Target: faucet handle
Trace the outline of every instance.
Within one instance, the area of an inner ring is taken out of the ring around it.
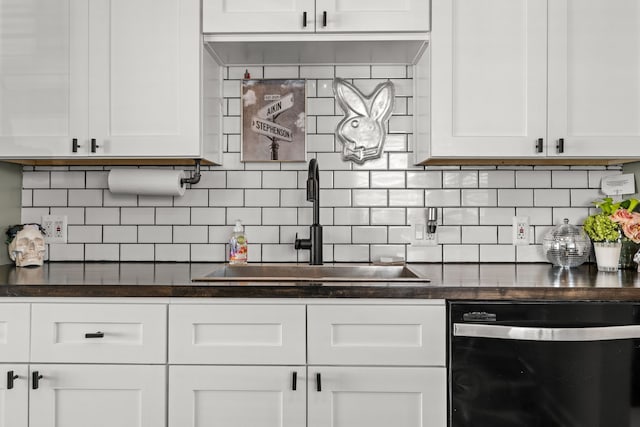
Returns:
[[[301,249],[300,244],[300,240],[298,238],[298,234],[297,231],[295,235],[294,248],[297,250]]]

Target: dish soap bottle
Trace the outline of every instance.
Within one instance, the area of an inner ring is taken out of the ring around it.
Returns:
[[[247,263],[248,248],[248,244],[242,223],[238,220],[235,225],[233,232],[229,241],[229,264],[235,265]]]

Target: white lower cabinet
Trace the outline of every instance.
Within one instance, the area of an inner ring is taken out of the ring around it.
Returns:
[[[31,365],[31,373],[32,377],[29,404],[30,427],[113,427],[160,427],[165,425],[165,412],[166,368],[162,366],[134,365]],[[37,385],[33,382],[34,377],[42,375]]]
[[[24,364],[0,364],[0,427],[28,427],[28,365]]]
[[[446,368],[440,367],[323,367],[309,367],[309,378],[308,427],[345,426],[392,427],[442,427],[446,425]]]
[[[331,304],[310,302],[306,304],[171,304],[169,311],[169,427],[203,427],[207,426],[306,427],[350,426],[385,427],[446,427],[446,394],[445,305],[440,301],[421,304]]]
[[[186,427],[222,426],[227,427],[303,427],[306,422],[306,368],[302,366],[171,366],[169,376],[169,426]]]

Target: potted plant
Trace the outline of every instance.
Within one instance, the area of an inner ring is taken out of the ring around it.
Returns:
[[[603,200],[594,202],[601,212],[590,216],[584,221],[583,228],[592,241],[599,271],[618,271],[623,237],[635,242],[640,242],[640,215],[632,212],[639,203],[638,199],[630,199],[614,203],[612,198],[604,198]]]
[[[636,199],[629,199],[621,202],[614,213],[612,214],[611,219],[619,225],[622,231],[622,242],[620,258],[620,268],[635,268],[635,264],[633,260],[634,256],[640,248],[640,213],[634,212],[640,201]]]

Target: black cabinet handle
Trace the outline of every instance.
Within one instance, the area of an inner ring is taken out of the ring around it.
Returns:
[[[325,27],[327,26],[327,12],[325,11],[323,11],[323,17],[322,26]]]
[[[99,332],[91,333],[85,333],[85,338],[89,339],[92,338],[104,338],[104,332],[97,331]]]
[[[557,143],[556,147],[557,151],[557,153],[564,153],[564,139],[562,138],[560,138]]]
[[[303,28],[306,28],[307,26],[307,13],[305,10],[303,13]]]
[[[292,374],[292,390],[295,391],[297,390],[297,373],[295,370]]]
[[[6,385],[7,390],[13,389],[14,387],[14,380],[19,378],[19,376],[14,374],[14,371],[12,370],[7,372],[7,387]]]
[[[96,149],[100,147],[100,145],[98,145],[96,140],[97,139],[93,138],[91,140],[91,151],[92,153],[96,153]]]
[[[543,146],[544,142],[543,138],[539,138],[536,143],[536,152],[538,153],[542,153],[543,151]]]
[[[320,392],[322,391],[321,380],[321,373],[317,373],[316,375],[317,391]]]
[[[39,380],[43,378],[43,375],[40,375],[39,371],[34,371],[32,374],[32,389],[35,390],[39,388]]]
[[[77,153],[80,146],[78,143],[78,139],[77,138],[73,138],[72,141],[72,151],[73,153]]]

